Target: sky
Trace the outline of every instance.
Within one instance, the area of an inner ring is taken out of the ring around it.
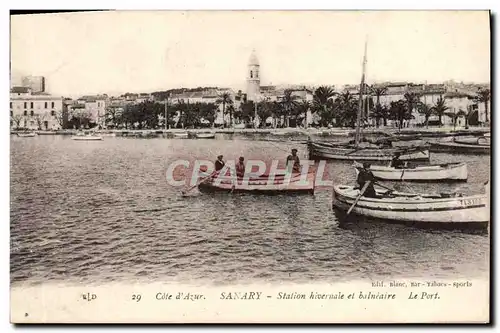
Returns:
[[[282,84],[328,85],[359,84],[364,45],[367,39],[367,82],[401,81],[437,83],[449,80],[484,83],[490,81],[490,40],[489,13],[484,11],[208,11],[117,11],[11,16],[11,71],[14,81],[22,75],[45,75],[48,91],[53,94],[68,96],[102,93],[148,92],[184,87],[214,86],[245,90],[245,81],[250,54],[254,48],[260,62],[261,85]]]

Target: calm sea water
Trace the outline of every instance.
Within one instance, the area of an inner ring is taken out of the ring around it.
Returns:
[[[34,284],[45,282],[89,283],[117,281],[128,282],[164,281],[213,283],[347,281],[354,279],[384,279],[401,277],[454,278],[487,277],[489,270],[489,235],[449,231],[425,230],[393,224],[360,222],[347,228],[340,228],[331,206],[331,189],[321,189],[313,195],[290,196],[212,195],[195,193],[187,197],[180,196],[180,189],[168,186],[164,175],[169,162],[178,158],[204,158],[212,160],[221,153],[229,160],[242,156],[258,159],[285,158],[292,147],[299,148],[299,156],[306,158],[306,146],[302,144],[257,141],[234,137],[200,140],[106,138],[99,142],[74,141],[64,136],[41,136],[33,138],[22,138],[11,136],[11,282]],[[432,154],[432,163],[466,161],[469,166],[469,182],[459,184],[417,184],[411,191],[457,190],[467,193],[480,193],[490,173],[490,156]],[[328,162],[328,177],[337,183],[353,183],[355,175],[350,163]],[[408,189],[405,183],[395,188]]]

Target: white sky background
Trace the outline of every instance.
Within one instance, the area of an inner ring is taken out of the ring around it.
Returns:
[[[230,87],[245,90],[246,67],[252,48],[256,49],[261,67],[261,84],[357,84],[360,79],[364,40],[368,36],[367,82],[386,81],[442,82],[450,79],[469,82],[490,82],[490,46],[489,15],[488,11],[380,11],[376,12],[334,11],[265,11],[190,11],[119,11],[17,16],[11,17],[11,63],[13,75],[41,75],[46,77],[49,92],[67,96],[96,93],[148,92],[172,88],[206,86]]]

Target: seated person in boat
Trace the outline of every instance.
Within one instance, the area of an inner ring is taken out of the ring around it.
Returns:
[[[297,149],[293,148],[295,149],[292,149],[291,153],[292,154],[287,157],[287,165],[291,162],[293,162],[292,167],[292,171],[295,172],[299,172],[301,171],[300,160],[298,156],[297,155]]]
[[[238,178],[243,178],[245,172],[244,157],[240,157],[238,162],[235,167],[236,173]]]
[[[372,173],[369,169],[370,168],[370,164],[366,162],[364,162],[362,168],[359,168],[359,172],[357,178],[357,182],[359,185],[361,190],[364,186],[367,181],[370,181],[370,183],[366,189],[363,195],[364,196],[373,198],[378,197],[374,188],[374,184],[375,178]]]
[[[396,168],[404,168],[405,166],[405,162],[400,159],[401,154],[400,152],[396,152],[391,162],[391,165],[389,166]]]
[[[225,162],[223,160],[223,155],[219,155],[217,158],[217,160],[215,162],[215,171],[220,171],[225,166]]]

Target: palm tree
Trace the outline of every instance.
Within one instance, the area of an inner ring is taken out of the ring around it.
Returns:
[[[375,108],[374,113],[373,111],[372,116],[374,116],[376,121],[376,127],[378,128],[380,123],[380,119],[383,119],[383,122],[384,126],[387,126],[387,119],[390,113],[390,112],[389,108],[385,105],[379,105],[381,104],[375,106]]]
[[[296,127],[299,122],[299,119],[304,119],[305,121],[305,128],[307,128],[307,112],[310,108],[311,104],[307,100],[303,100],[296,105],[293,111],[294,117],[296,121]]]
[[[389,89],[385,86],[374,86],[372,85],[369,89],[370,94],[376,98],[375,107],[375,111],[374,113],[378,115],[378,119],[376,115],[376,125],[378,128],[379,124],[379,120],[383,113],[382,108],[380,102],[380,97],[386,95],[388,90]],[[384,126],[387,126],[387,116],[383,117],[384,121]]]
[[[419,102],[417,106],[418,112],[423,115],[424,115],[426,128],[428,128],[428,124],[430,116],[434,113],[434,108],[428,104],[427,104],[423,102]]]
[[[450,107],[446,106],[446,102],[442,95],[437,99],[437,100],[434,106],[433,105],[434,112],[439,118],[439,124],[440,128],[442,126],[442,122],[441,121],[443,116],[449,108]]]
[[[223,109],[222,111],[224,120],[226,113],[226,105],[233,105],[233,101],[230,94],[227,92],[223,92],[225,93],[220,94],[218,99],[216,100],[216,104],[218,105],[222,104]],[[232,123],[232,118],[230,118],[230,122],[229,124],[231,127]]]
[[[354,97],[355,96],[347,90],[340,94],[339,94],[335,101],[337,107],[337,111],[339,111],[339,116],[342,124],[350,126],[354,128],[356,127],[357,114],[358,106],[358,99]]]
[[[333,98],[336,94],[333,88],[328,86],[319,86],[314,92],[313,97],[313,101],[311,111],[315,113],[318,112],[321,118],[322,124],[329,123],[333,117]],[[324,116],[328,119],[323,119]]]
[[[456,125],[456,123],[459,117],[460,118],[462,116],[467,116],[467,113],[464,111],[460,109],[457,113],[451,112],[446,112],[445,115],[451,118],[453,123],[453,127],[455,131]]]
[[[413,118],[412,114],[411,113],[408,108],[408,104],[406,100],[397,100],[399,101],[395,101],[391,102],[390,106],[390,110],[391,118],[398,121],[398,129],[401,130],[403,123],[404,120],[408,120]]]
[[[405,105],[409,114],[412,115],[415,108],[420,102],[420,95],[416,93],[410,92],[404,93]]]
[[[280,103],[283,108],[284,113],[285,117],[285,123],[286,127],[289,127],[289,117],[298,103],[297,101],[298,97],[299,96],[293,95],[293,90],[285,90],[284,95],[281,99]]]
[[[474,99],[476,102],[480,103],[484,103],[485,107],[485,121],[488,122],[489,122],[488,111],[488,104],[490,100],[490,90],[485,88],[479,88],[477,94]]]

